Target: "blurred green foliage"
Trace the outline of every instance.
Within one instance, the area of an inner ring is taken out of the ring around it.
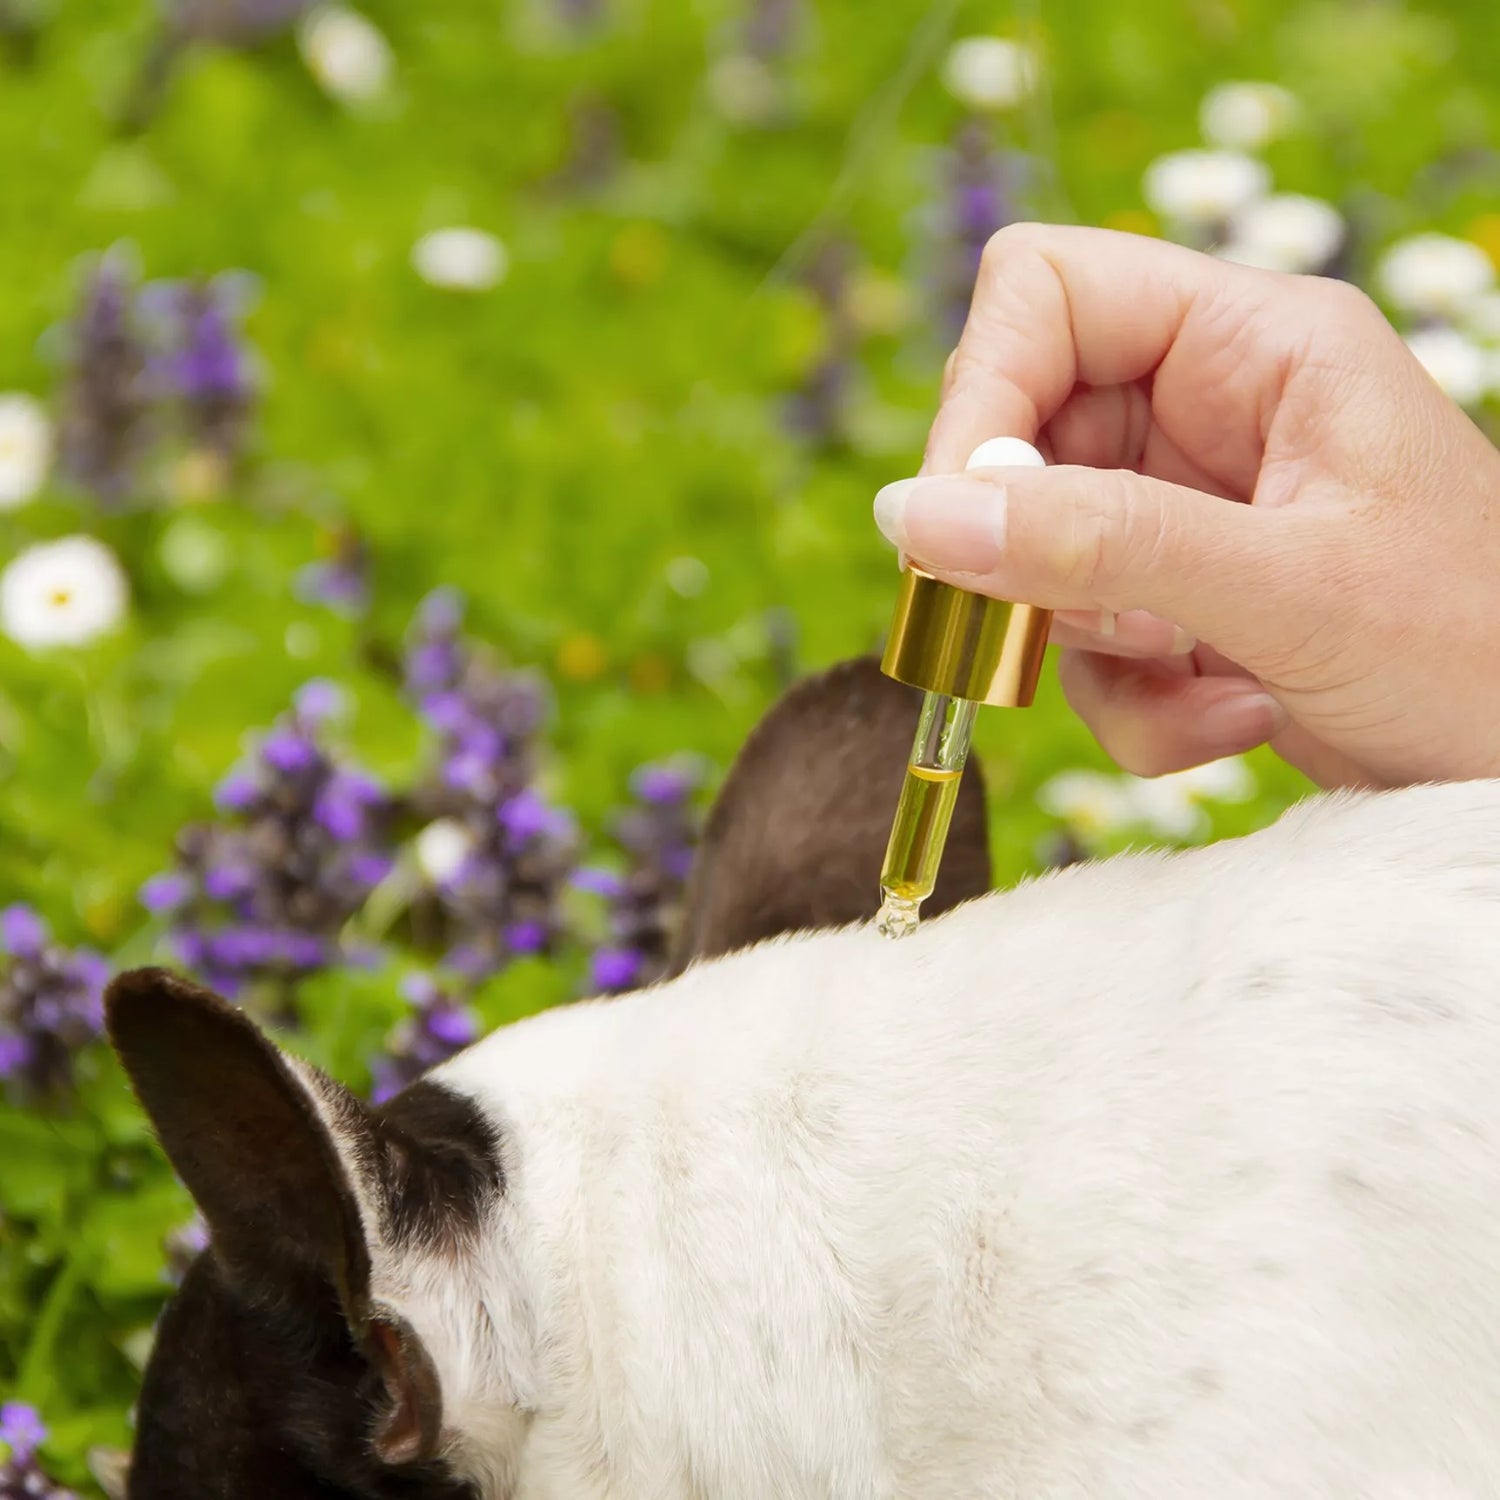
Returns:
[[[150,278],[248,270],[260,287],[247,327],[267,379],[252,452],[216,498],[189,504],[182,475],[159,475],[146,504],[112,515],[62,486],[0,519],[0,559],[35,539],[86,529],[118,550],[135,592],[128,628],[88,651],[33,656],[0,641],[0,898],[33,902],[66,940],[94,944],[121,964],[150,957],[160,939],[135,897],[241,748],[314,675],[345,683],[358,706],[347,737],[366,765],[400,775],[419,753],[415,722],[381,663],[398,644],[417,600],[441,582],[465,591],[475,632],[549,675],[558,691],[549,778],[589,827],[599,828],[638,762],[685,748],[725,766],[786,670],[774,622],[791,620],[796,671],[872,648],[888,620],[895,566],[867,518],[874,488],[916,467],[945,349],[924,296],[924,218],[938,188],[935,163],[963,113],[938,80],[952,38],[988,29],[1028,38],[1045,56],[1045,88],[993,134],[1042,163],[1024,207],[1031,215],[1144,228],[1139,177],[1153,156],[1195,144],[1200,96],[1221,79],[1273,78],[1300,96],[1308,126],[1268,150],[1280,187],[1330,198],[1367,226],[1366,250],[1417,227],[1495,234],[1500,16],[1491,2],[1403,5],[1372,0],[1031,0],[817,0],[800,8],[786,54],[769,63],[780,101],[768,120],[726,115],[722,67],[755,0],[600,0],[596,20],[570,27],[561,0],[365,0],[396,56],[396,87],[376,107],[352,111],[321,92],[286,33],[252,49],[187,47],[139,128],[119,124],[160,25],[152,0],[0,0],[0,390],[56,391],[56,330],[75,304],[80,256],[125,241]],[[122,1443],[144,1337],[163,1295],[162,1238],[187,1212],[111,1062],[97,1049],[83,1060],[78,1099],[58,1112],[0,1111],[0,1387],[40,1404],[54,1429],[45,1456],[60,1478],[84,1486],[90,1446]],[[1059,767],[1104,764],[1049,682],[1036,712],[981,716],[1002,883],[1025,874],[1049,825],[1033,794]],[[789,433],[780,406],[827,354],[831,319],[805,280],[821,245],[850,245],[858,326],[843,430],[820,442]],[[402,1008],[384,977],[338,974],[309,987],[305,1050],[352,1079]],[[506,280],[481,295],[437,290],[412,270],[413,242],[447,223],[495,233],[511,254]],[[291,580],[351,525],[371,547],[374,609],[357,624],[295,597]],[[480,1006],[494,1023],[570,995],[572,979],[530,962],[493,981]],[[1260,825],[1302,789],[1294,775],[1257,756],[1258,798],[1213,812],[1216,833]]]

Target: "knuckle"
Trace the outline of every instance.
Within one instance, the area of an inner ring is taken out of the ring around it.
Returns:
[[[1078,487],[1064,526],[1049,528],[1059,544],[1054,559],[1060,585],[1092,602],[1112,603],[1115,586],[1134,569],[1143,553],[1152,549],[1160,518],[1154,519],[1154,509],[1133,493],[1123,471],[1080,470]]]
[[[986,279],[1002,274],[1002,268],[1013,263],[1017,257],[1041,255],[1050,238],[1047,226],[1028,222],[1017,222],[1005,226],[993,233],[986,242],[980,259],[980,275]]]
[[[1334,278],[1327,278],[1316,282],[1314,294],[1327,314],[1341,321],[1364,322],[1375,320],[1385,323],[1384,316],[1367,292],[1349,282]]]

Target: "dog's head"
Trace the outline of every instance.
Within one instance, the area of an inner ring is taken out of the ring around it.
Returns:
[[[458,1267],[505,1200],[505,1144],[496,1125],[438,1079],[424,1079],[380,1107],[368,1107],[331,1079],[280,1051],[239,1009],[162,970],[141,970],[118,979],[107,996],[108,1033],[167,1154],[209,1224],[210,1248],[195,1261],[162,1318],[143,1386],[128,1494],[134,1500],[451,1500],[476,1493],[455,1476],[440,1368],[452,1350],[432,1348],[431,1329],[412,1308],[462,1300]],[[771,710],[745,745],[712,811],[694,872],[674,969],[787,931],[843,924],[874,915],[879,869],[918,707],[918,695],[882,677],[872,660],[858,660],[797,685]],[[933,911],[984,891],[990,878],[983,801],[977,770],[965,778]],[[485,1414],[497,1449],[518,1449],[526,1374],[502,1368],[499,1384],[514,1392],[513,1410]],[[505,1317],[524,1318],[524,1310],[484,1308],[479,1324],[503,1347]],[[506,1492],[503,1460],[490,1488]]]

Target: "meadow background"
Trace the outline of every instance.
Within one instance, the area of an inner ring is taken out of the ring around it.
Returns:
[[[387,1090],[479,1029],[583,993],[647,980],[666,939],[700,808],[752,723],[792,677],[878,645],[893,601],[894,564],[868,518],[874,489],[914,470],[983,238],[1012,218],[1077,220],[1221,245],[1270,192],[1328,206],[1264,210],[1250,256],[1347,276],[1375,289],[1450,391],[1492,424],[1500,321],[1490,283],[1500,250],[1500,18],[1492,5],[1335,0],[487,0],[360,0],[356,10],[277,0],[0,0],[0,1107],[0,1496],[95,1491],[121,1447],[154,1316],[200,1232],[97,1037],[99,985],[113,968],[158,958],[191,968],[287,1029],[289,1043],[361,1089]],[[1150,787],[1112,774],[1049,680],[1034,712],[980,716],[1000,884],[1080,852],[1233,833],[1267,822],[1304,787],[1265,756]],[[1244,155],[1173,160],[1207,144]]]

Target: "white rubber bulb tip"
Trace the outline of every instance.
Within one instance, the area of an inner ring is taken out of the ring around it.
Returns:
[[[966,465],[967,470],[1004,467],[1046,467],[1046,461],[1040,452],[1031,444],[1018,438],[1001,436],[986,441],[973,451]]]

